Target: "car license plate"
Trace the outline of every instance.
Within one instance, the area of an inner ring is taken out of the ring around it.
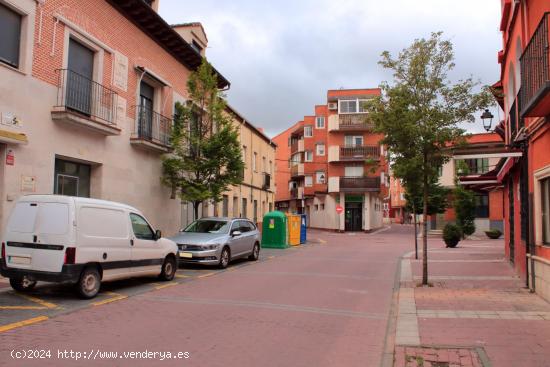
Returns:
[[[186,252],[180,252],[180,257],[187,258],[192,258],[192,253]]]
[[[31,258],[29,257],[10,256],[9,256],[8,258],[8,262],[12,264],[25,265],[30,265],[31,263]]]

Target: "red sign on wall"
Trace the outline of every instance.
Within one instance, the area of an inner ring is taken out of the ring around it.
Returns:
[[[6,165],[10,165],[13,166],[15,162],[15,159],[13,151],[11,149],[7,151],[6,156]]]
[[[336,208],[336,210],[338,214],[342,213],[344,209],[343,208],[341,205],[337,205]]]

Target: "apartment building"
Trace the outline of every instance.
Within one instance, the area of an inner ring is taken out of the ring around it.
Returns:
[[[390,173],[390,209],[390,222],[403,224],[409,222],[409,214],[406,210],[406,205],[407,203],[405,197],[406,192],[402,184],[402,180],[394,176]]]
[[[476,206],[474,223],[476,228],[475,235],[485,237],[484,232],[494,228],[504,232],[503,220],[504,216],[503,203],[503,186],[491,178],[493,173],[502,167],[501,155],[505,153],[507,149],[501,137],[496,133],[469,134],[464,146],[452,148],[452,159],[442,166],[439,184],[451,190],[455,189],[457,183],[466,187],[474,192]],[[456,221],[455,210],[452,207],[453,194],[449,194],[450,206],[444,213],[435,215],[430,217],[429,228],[433,230],[442,230],[445,224]]]
[[[169,150],[168,140],[175,103],[186,101],[188,75],[201,64],[207,40],[201,25],[194,23],[171,27],[157,14],[158,0],[91,0],[85,1],[63,0],[0,0],[0,155],[5,159],[0,166],[0,222],[3,227],[15,200],[22,195],[35,193],[83,196],[124,202],[139,208],[152,220],[154,226],[169,234],[181,228],[181,201],[170,199],[170,190],[161,184],[161,155]],[[229,82],[218,72],[219,88],[228,88]]]
[[[384,148],[379,144],[383,136],[373,133],[373,126],[369,121],[363,102],[380,94],[380,89],[328,90],[326,104],[315,106],[313,115],[308,116],[274,138],[279,148],[277,155],[277,184],[276,205],[279,210],[307,214],[309,227],[341,231],[370,231],[383,226],[384,202],[389,184],[388,169]],[[340,214],[336,211],[338,206],[343,209]]]
[[[199,209],[199,213],[203,216],[246,217],[261,226],[263,216],[267,213],[274,210],[275,200],[275,184],[274,180],[275,162],[277,145],[268,137],[264,134],[262,129],[256,127],[230,106],[227,106],[227,112],[238,130],[245,167],[243,174],[243,180],[241,184],[233,187],[223,194],[221,202],[216,203],[212,202],[202,204]],[[193,207],[191,203],[184,202],[182,206],[182,220],[184,225],[191,223],[193,219]]]
[[[501,133],[508,148],[501,171],[496,172],[495,178],[504,185],[505,227],[506,254],[519,275],[525,279],[528,286],[550,301],[550,56],[548,47],[550,40],[550,3],[546,0],[501,0],[502,13],[500,27],[503,38],[503,49],[497,53],[501,72],[500,80],[493,85],[494,94],[505,114],[504,121],[494,130]]]

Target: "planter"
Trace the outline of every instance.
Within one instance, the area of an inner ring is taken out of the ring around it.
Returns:
[[[448,224],[444,227],[443,234],[443,239],[448,248],[452,248],[456,247],[462,236],[462,234],[458,226],[457,226],[453,224]]]
[[[502,232],[500,230],[496,229],[493,230],[485,231],[485,235],[486,234],[488,238],[493,239],[498,239],[502,236]]]

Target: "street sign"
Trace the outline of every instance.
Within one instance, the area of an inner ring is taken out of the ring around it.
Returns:
[[[343,212],[344,210],[342,206],[341,205],[337,205],[336,208],[337,213],[339,214]]]

